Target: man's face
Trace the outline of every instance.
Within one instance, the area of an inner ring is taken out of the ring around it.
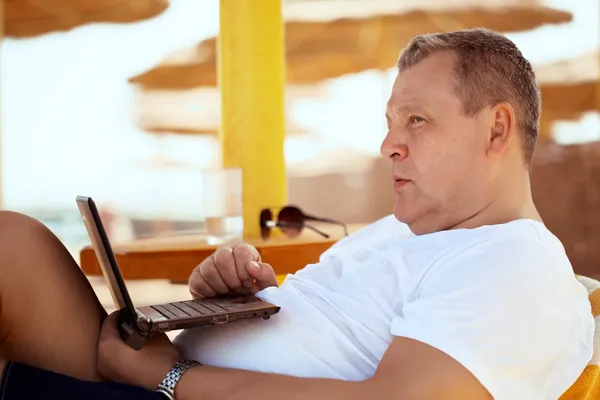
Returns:
[[[485,110],[473,118],[463,115],[461,102],[455,93],[452,71],[454,61],[452,53],[442,52],[430,56],[398,75],[395,81],[386,111],[389,131],[381,147],[382,154],[393,161],[394,189],[397,195],[394,207],[394,213],[397,219],[408,224],[414,233],[419,234],[434,232],[452,227],[480,211],[488,200],[488,191],[490,183],[490,168],[486,153],[486,145],[490,127],[490,113]]]

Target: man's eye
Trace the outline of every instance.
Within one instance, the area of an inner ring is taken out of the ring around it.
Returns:
[[[409,119],[410,124],[414,124],[418,123],[425,122],[425,119],[419,116],[411,116]]]

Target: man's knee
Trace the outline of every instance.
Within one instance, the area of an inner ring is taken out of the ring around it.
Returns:
[[[54,236],[48,228],[41,222],[33,218],[23,214],[11,211],[2,210],[0,213],[0,251],[5,251],[8,249],[14,249],[18,248],[20,243],[34,243],[38,240],[47,240]]]
[[[27,215],[12,211],[6,210],[0,210],[0,230],[12,229],[16,229],[20,227],[30,228],[33,227],[44,227],[44,225],[39,221]]]
[[[16,212],[6,211],[0,211],[0,282],[0,292],[7,288],[11,280],[29,274],[32,268],[39,268],[50,260],[64,257],[60,240],[41,222],[31,217]]]

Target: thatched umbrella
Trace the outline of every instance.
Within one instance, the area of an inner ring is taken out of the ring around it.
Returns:
[[[136,111],[139,126],[147,132],[159,134],[167,133],[212,135],[217,136],[221,122],[221,103],[220,94],[217,88],[197,88],[183,91],[167,91],[147,90],[137,91]],[[286,91],[286,95],[288,107],[299,99],[309,97],[314,99],[325,95],[320,86],[314,85],[309,87],[291,87]],[[291,135],[308,133],[308,130],[289,119],[286,119],[286,134]]]
[[[573,17],[570,13],[543,6],[536,0],[496,0],[478,1],[472,0],[372,1],[340,1],[325,0],[309,2],[296,2],[284,5],[287,70],[286,74],[288,83],[311,84],[327,79],[371,69],[386,70],[393,66],[400,50],[415,35],[420,33],[444,31],[483,26],[501,32],[525,31],[549,23],[556,24],[570,21]],[[202,42],[193,48],[176,53],[154,68],[129,80],[148,89],[168,89],[183,90],[195,87],[217,85],[217,38],[213,37]]]
[[[2,5],[4,9],[3,20],[5,37],[27,38],[53,32],[67,31],[76,27],[90,23],[131,23],[157,16],[168,8],[169,0],[2,0]]]
[[[541,87],[542,99],[542,113],[540,127],[540,131],[543,136],[548,136],[551,132],[551,124],[557,120],[572,120],[579,119],[584,113],[594,110],[600,110],[600,52],[595,52],[536,68],[536,75]]]

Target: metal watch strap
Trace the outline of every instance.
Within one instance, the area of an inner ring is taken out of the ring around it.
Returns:
[[[190,368],[197,365],[202,365],[196,361],[186,360],[182,360],[175,363],[159,386],[157,387],[156,392],[161,394],[169,400],[175,400],[175,387],[178,382],[184,373]]]

